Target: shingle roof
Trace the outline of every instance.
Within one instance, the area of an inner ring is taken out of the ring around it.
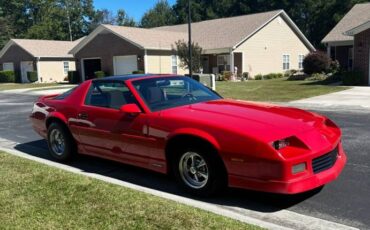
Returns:
[[[130,27],[118,26],[106,25],[102,25],[116,34],[129,40],[139,46],[143,48],[149,49],[153,48],[164,49],[171,49],[174,42],[183,39],[185,39],[187,35],[185,33],[173,32],[166,32],[146,29],[140,28]]]
[[[366,22],[370,20],[370,3],[363,3],[361,4],[356,4],[341,20],[325,37],[322,41],[322,43],[342,41],[353,41],[353,37],[345,35],[344,34],[345,32]]]
[[[57,57],[55,58],[64,57],[73,58],[73,55],[69,54],[68,52],[84,38],[82,38],[72,42],[70,41],[64,41],[44,40],[22,39],[11,39],[10,41],[10,45],[15,44],[22,48],[33,56],[36,57]],[[5,49],[8,47],[6,46],[3,48]]]
[[[308,47],[314,51],[314,48],[283,10],[277,10],[273,11],[227,18],[223,18],[192,23],[192,35],[193,41],[198,43],[204,50],[231,48],[235,48],[240,43],[251,36],[279,15],[286,21],[306,45]],[[100,33],[108,31],[113,33],[122,38],[143,49],[171,50],[177,40],[188,40],[188,24],[180,24],[182,25],[166,26],[149,29],[107,25],[101,25],[96,29],[85,39],[72,49],[70,53],[75,54],[95,37]]]
[[[274,11],[246,15],[227,18],[223,18],[192,23],[192,34],[193,40],[199,44],[204,49],[232,48],[245,38],[247,37],[283,11],[281,10],[276,10]],[[189,25],[185,24],[180,25],[159,27],[150,30],[154,31],[179,32],[186,33]]]

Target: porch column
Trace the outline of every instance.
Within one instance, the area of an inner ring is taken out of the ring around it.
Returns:
[[[40,76],[41,78],[40,73],[40,66],[39,61],[40,63],[40,57],[37,57],[36,64],[37,78],[39,79],[36,81],[40,83],[41,81],[41,79]]]
[[[144,53],[144,73],[147,74],[148,73],[147,64],[147,51],[145,48]]]
[[[234,53],[232,50],[230,53],[230,69],[231,73],[235,74],[234,73]]]
[[[330,57],[331,57],[331,48],[330,44],[327,44],[327,56]]]

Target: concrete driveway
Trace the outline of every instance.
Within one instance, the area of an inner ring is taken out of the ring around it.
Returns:
[[[353,87],[353,88],[346,90],[334,93],[309,98],[290,102],[289,105],[295,105],[297,106],[302,105],[306,107],[308,106],[315,107],[338,107],[355,108],[359,109],[364,108],[370,109],[370,87]]]

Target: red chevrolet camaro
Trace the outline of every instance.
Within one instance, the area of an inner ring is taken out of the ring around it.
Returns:
[[[346,158],[341,141],[341,130],[329,119],[323,116],[298,109],[273,105],[223,99],[222,97],[200,83],[187,77],[168,75],[125,75],[87,81],[63,94],[43,96],[35,103],[30,117],[34,130],[47,140],[51,155],[58,161],[71,160],[77,153],[91,155],[134,165],[162,173],[173,173],[181,186],[193,194],[202,195],[209,195],[227,186],[278,193],[291,194],[299,193],[320,187],[336,179],[344,167]]]

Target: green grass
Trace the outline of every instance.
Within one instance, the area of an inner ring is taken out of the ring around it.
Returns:
[[[0,229],[261,229],[259,228],[195,208],[126,188],[68,172],[8,154],[0,151]]]
[[[280,79],[266,80],[253,80],[242,82],[235,82],[217,81],[216,86],[217,92],[226,98],[256,101],[279,102],[284,102],[306,98],[330,93],[348,89],[350,87],[327,85],[323,85],[318,82],[306,81],[287,81],[285,77]]]
[[[52,87],[57,86],[61,86],[61,84],[55,83],[0,83],[0,91],[6,90],[19,89],[24,89],[31,88],[29,89],[35,88]]]

